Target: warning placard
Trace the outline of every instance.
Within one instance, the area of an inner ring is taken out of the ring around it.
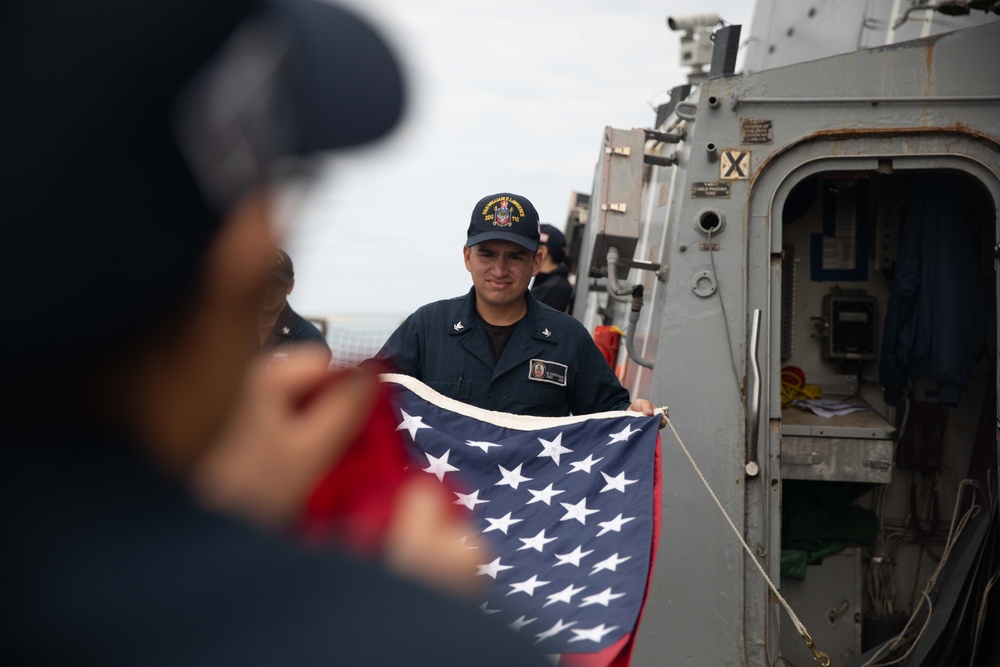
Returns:
[[[750,151],[739,150],[735,149],[728,149],[723,151],[720,161],[720,178],[724,180],[747,179],[750,173]]]

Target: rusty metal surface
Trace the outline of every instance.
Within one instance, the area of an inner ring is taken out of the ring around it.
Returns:
[[[996,151],[1000,151],[1000,137],[968,126],[959,122],[944,126],[892,127],[867,128],[851,127],[817,130],[804,135],[800,140],[782,146],[769,154],[758,163],[750,179],[751,190],[755,187],[757,178],[766,171],[770,164],[787,152],[799,146],[816,141],[842,141],[862,139],[876,139],[894,137],[921,137],[932,136],[964,138],[972,139]],[[866,150],[863,144],[859,150],[854,151],[830,149],[831,154],[844,155],[848,154],[861,155],[871,154],[872,150]]]

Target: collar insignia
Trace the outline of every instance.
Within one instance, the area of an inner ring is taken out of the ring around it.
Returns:
[[[460,331],[464,329],[465,328],[463,324],[459,321],[453,325],[453,329],[456,331]]]
[[[552,332],[548,329],[547,328],[543,330],[542,335],[544,335],[546,337],[550,337],[552,334]]]
[[[281,330],[283,334],[288,335],[290,332],[290,328],[286,326],[281,328],[283,329]]]

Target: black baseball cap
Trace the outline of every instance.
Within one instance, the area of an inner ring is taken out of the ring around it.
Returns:
[[[365,142],[389,132],[403,112],[404,90],[402,72],[390,48],[368,23],[349,11],[320,0],[134,0],[53,1],[13,0],[5,3],[0,29],[0,81],[4,82],[4,102],[0,107],[0,195],[7,223],[0,264],[9,320],[0,330],[0,381],[14,383],[18,376],[62,368],[100,350],[114,350],[138,332],[158,327],[162,317],[186,299],[197,283],[204,255],[226,211],[239,197],[293,159]]]
[[[487,240],[502,240],[514,242],[531,251],[536,251],[539,243],[539,217],[532,203],[526,198],[520,195],[509,193],[498,193],[481,198],[473,210],[467,234],[466,246],[471,247]]]
[[[550,255],[555,262],[560,263],[565,259],[565,252],[566,240],[562,231],[550,224],[542,224],[539,226],[540,232],[540,243],[548,247]]]
[[[272,275],[287,285],[294,279],[294,270],[293,263],[289,255],[283,249],[276,249],[274,255],[272,262]]]

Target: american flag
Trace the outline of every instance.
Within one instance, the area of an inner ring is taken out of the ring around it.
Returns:
[[[464,507],[491,547],[477,571],[490,584],[479,608],[536,644],[542,653],[563,655],[562,664],[580,664],[586,653],[586,664],[628,664],[631,645],[645,599],[659,527],[658,417],[622,412],[563,418],[525,417],[481,410],[441,396],[410,376],[385,374],[382,379],[397,386],[397,428],[413,445],[413,465],[450,486],[455,504]]]

